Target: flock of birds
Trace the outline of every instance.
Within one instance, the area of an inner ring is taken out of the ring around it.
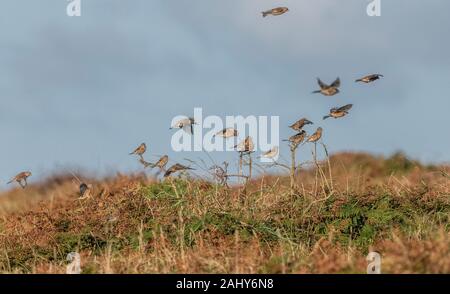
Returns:
[[[177,163],[166,169],[169,159],[167,155],[162,156],[155,163],[147,162],[144,158],[144,154],[147,150],[146,144],[142,143],[129,155],[137,155],[141,164],[146,168],[158,168],[159,172],[164,172],[164,177],[168,177],[177,172],[189,170],[193,170],[193,168]],[[307,124],[308,126],[314,123],[306,118],[301,118],[289,127],[298,133],[285,140],[291,143],[291,148],[295,148],[303,143],[309,142],[316,143],[321,139],[323,131],[322,127],[318,127],[312,135],[308,136],[304,128]],[[329,85],[325,83],[318,77],[317,81],[320,89],[313,92],[327,96],[333,96],[339,93],[339,89],[342,84],[339,77]],[[349,112],[353,105],[349,104],[340,107],[331,108],[329,112],[323,119],[333,118],[337,119],[346,116]],[[193,134],[195,122],[193,118],[184,118],[177,122],[169,129],[182,129]],[[248,136],[241,142],[233,147],[242,154],[254,152],[254,145],[252,137]],[[22,188],[26,188],[27,184],[27,179],[33,174],[29,171],[25,171],[18,174],[10,180],[7,184],[15,182],[19,184]],[[238,131],[233,128],[225,128],[214,135],[226,139],[238,136]],[[290,10],[286,7],[278,7],[262,12],[262,16],[266,17],[270,15],[277,16],[284,14]],[[370,74],[354,81],[368,84],[380,79],[384,75],[378,74]],[[260,157],[269,158],[273,158],[278,155],[279,149],[277,145],[271,149],[263,153]],[[218,166],[211,167],[215,170],[215,175],[222,180],[227,177],[227,163],[225,170]],[[80,181],[80,191],[81,197],[86,196],[90,190],[91,186]]]

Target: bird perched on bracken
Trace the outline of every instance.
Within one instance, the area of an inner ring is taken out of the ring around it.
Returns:
[[[92,196],[91,189],[92,186],[85,183],[81,183],[79,187],[79,192],[80,196],[79,199],[91,198],[90,197]]]
[[[155,164],[153,164],[152,168],[157,167],[161,170],[164,170],[169,160],[169,157],[166,155],[162,156]]]
[[[276,8],[275,8],[262,12],[262,16],[265,17],[269,15],[276,16],[281,15],[285,13],[290,10],[286,7],[278,7]]]
[[[380,77],[384,77],[383,75],[379,74],[370,74],[372,75],[368,75],[354,81],[357,82],[370,83],[380,79]]]
[[[224,163],[225,165],[225,169],[220,166],[216,165],[215,165],[208,169],[213,172],[212,173],[215,179],[218,183],[222,185],[226,184],[228,177],[227,171],[226,170],[228,165],[225,161]]]
[[[312,93],[320,93],[326,96],[332,96],[339,93],[340,92],[338,88],[339,88],[341,84],[339,76],[331,85],[328,85],[323,82],[322,82],[320,78],[317,78],[318,83],[320,87],[320,90],[315,91]]]
[[[322,135],[323,128],[319,127],[314,134],[312,134],[309,138],[308,136],[307,142],[312,142],[314,143],[321,139]]]
[[[169,160],[169,158],[167,155],[163,155],[156,163],[152,163],[148,162],[141,158],[139,161],[144,167],[145,168],[149,168],[147,167],[153,168],[157,167],[161,170],[165,170],[164,169],[167,164]]]
[[[186,128],[190,127],[189,128],[191,134],[195,133],[194,132],[193,127],[196,123],[194,119],[195,118],[184,118],[186,119],[182,119],[176,122],[170,129],[174,129],[178,128],[179,129],[184,129],[186,132]]]
[[[139,145],[134,151],[129,154],[132,155],[136,155],[140,156],[140,157],[143,161],[143,154],[146,152],[147,148],[145,143],[143,143]]]
[[[299,132],[303,129],[304,126],[309,124],[313,124],[314,123],[305,118],[303,118],[297,121],[289,127],[292,129]]]
[[[31,176],[32,174],[31,172],[27,171],[26,171],[18,174],[7,183],[7,184],[11,184],[12,182],[16,182],[23,188],[25,188],[27,185],[27,178]]]
[[[323,117],[324,120],[331,117],[336,119],[339,118],[343,117],[347,115],[349,110],[351,109],[353,105],[351,104],[347,104],[347,105],[337,108],[333,108],[330,110],[330,114]]]
[[[236,137],[238,136],[238,131],[236,129],[232,128],[226,128],[218,132],[214,135],[214,137],[217,136],[225,138]]]
[[[244,153],[250,153],[254,151],[254,144],[252,138],[249,136],[245,138],[246,139],[233,147],[239,152]]]
[[[279,152],[279,148],[278,146],[274,146],[274,147],[267,151],[262,154],[261,157],[264,158],[272,159],[276,157],[277,156]]]
[[[282,140],[284,141],[288,141],[295,147],[302,143],[306,137],[306,132],[303,130],[300,131],[300,132],[295,135],[291,136],[288,140]]]
[[[178,172],[179,171],[190,170],[194,170],[194,169],[177,163],[177,164],[172,165],[169,169],[165,172],[164,177],[167,177],[174,173]]]

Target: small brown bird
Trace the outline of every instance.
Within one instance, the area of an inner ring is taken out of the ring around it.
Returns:
[[[91,191],[91,185],[87,185],[86,183],[81,183],[79,187],[80,196],[79,200],[80,199],[90,198],[92,196]]]
[[[190,133],[193,134],[194,132],[193,125],[197,124],[196,123],[194,119],[195,118],[184,118],[186,119],[182,119],[177,122],[176,122],[174,126],[170,127],[170,129],[175,129],[177,128],[182,129],[186,131],[186,127],[187,129],[189,126]]]
[[[304,126],[309,124],[313,124],[314,123],[305,118],[302,118],[290,126],[290,128],[299,132],[303,129]]]
[[[326,96],[332,96],[339,93],[340,92],[338,88],[339,88],[341,84],[339,76],[331,85],[328,85],[324,83],[319,79],[321,78],[317,78],[318,83],[320,87],[320,90],[315,91],[312,93],[320,93]]]
[[[356,80],[355,82],[362,82],[367,84],[375,81],[379,79],[381,78],[379,77],[384,77],[383,75],[379,74],[370,74],[372,75],[368,75]]]
[[[314,143],[321,139],[322,135],[322,131],[323,131],[321,127],[319,127],[314,134],[311,135],[307,140],[307,142],[312,142]]]
[[[279,152],[279,148],[278,146],[274,146],[274,147],[267,151],[262,154],[261,157],[264,158],[272,159],[276,157],[277,156]]]
[[[27,185],[27,178],[33,175],[32,174],[32,173],[28,171],[26,171],[18,174],[7,183],[7,184],[11,184],[12,182],[16,182],[23,188],[25,188]]]
[[[306,132],[303,130],[300,131],[300,132],[295,135],[291,136],[288,140],[282,140],[285,141],[289,141],[292,145],[293,146],[297,146],[303,142],[306,137]]]
[[[137,147],[134,151],[129,154],[132,155],[136,155],[140,156],[141,159],[143,159],[143,156],[142,156],[146,151],[147,148],[145,143],[143,143]]]
[[[163,155],[156,163],[151,163],[144,160],[143,158],[139,159],[139,161],[144,167],[145,168],[149,168],[147,167],[153,168],[157,167],[161,170],[165,170],[164,169],[168,162],[169,158],[167,155]]]
[[[214,136],[214,137],[217,136],[225,138],[236,137],[238,136],[238,131],[236,129],[232,128],[227,128],[217,132]]]
[[[172,165],[169,169],[165,172],[164,177],[167,177],[176,172],[180,171],[189,170],[193,170],[193,168],[188,167],[177,163],[177,164]]]
[[[285,13],[290,10],[286,7],[276,7],[278,8],[274,8],[267,11],[262,12],[263,17],[266,17],[268,15],[276,16],[281,15]]]
[[[254,151],[254,144],[252,138],[249,136],[245,138],[246,139],[233,147],[239,152],[246,153],[250,153]]]
[[[163,156],[154,164],[152,168],[154,167],[158,167],[160,170],[164,170],[169,160],[169,157],[166,155]]]
[[[348,104],[339,108],[332,108],[329,115],[323,117],[324,120],[331,117],[335,118],[335,119],[343,117],[347,115],[349,110],[351,109],[353,105],[352,104]]]

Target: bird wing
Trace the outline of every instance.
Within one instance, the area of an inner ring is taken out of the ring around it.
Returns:
[[[340,87],[341,84],[339,76],[331,85],[331,87],[335,87],[336,88]]]
[[[320,78],[317,78],[318,83],[321,89],[326,88],[329,86],[323,82],[322,82]]]
[[[352,107],[354,105],[350,104],[348,104],[346,105],[341,107],[337,109],[337,111],[344,112],[345,112],[349,111]]]

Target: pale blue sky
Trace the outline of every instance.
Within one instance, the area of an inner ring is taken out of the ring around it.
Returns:
[[[32,170],[36,180],[65,167],[82,168],[98,174],[138,171],[141,167],[128,153],[141,142],[147,142],[150,154],[169,154],[174,160],[208,158],[202,153],[174,154],[170,149],[171,132],[168,128],[173,117],[180,114],[191,115],[195,106],[203,107],[203,115],[279,115],[283,139],[293,133],[286,126],[304,115],[317,123],[310,131],[321,125],[324,129],[324,141],[332,152],[352,150],[388,154],[401,149],[414,158],[426,161],[450,161],[450,137],[448,133],[450,101],[450,62],[449,19],[450,2],[443,0],[382,0],[382,17],[366,16],[367,0],[299,0],[281,1],[259,0],[82,0],[82,16],[69,18],[65,12],[67,1],[58,0],[2,0],[0,12],[0,129],[3,138],[0,147],[0,184],[2,188],[10,177],[23,170]],[[330,82],[339,75],[342,80],[342,93],[332,98],[310,94],[317,88],[316,76]],[[341,120],[321,120],[331,107],[354,103],[350,116]],[[386,78],[372,85],[357,85],[353,80],[367,73],[382,73]],[[276,6],[288,6],[291,10],[283,16],[262,18],[260,12]],[[236,154],[213,154],[214,159],[232,161]],[[310,146],[301,151],[301,158],[309,157]],[[281,151],[287,156],[287,150],[284,146]]]

